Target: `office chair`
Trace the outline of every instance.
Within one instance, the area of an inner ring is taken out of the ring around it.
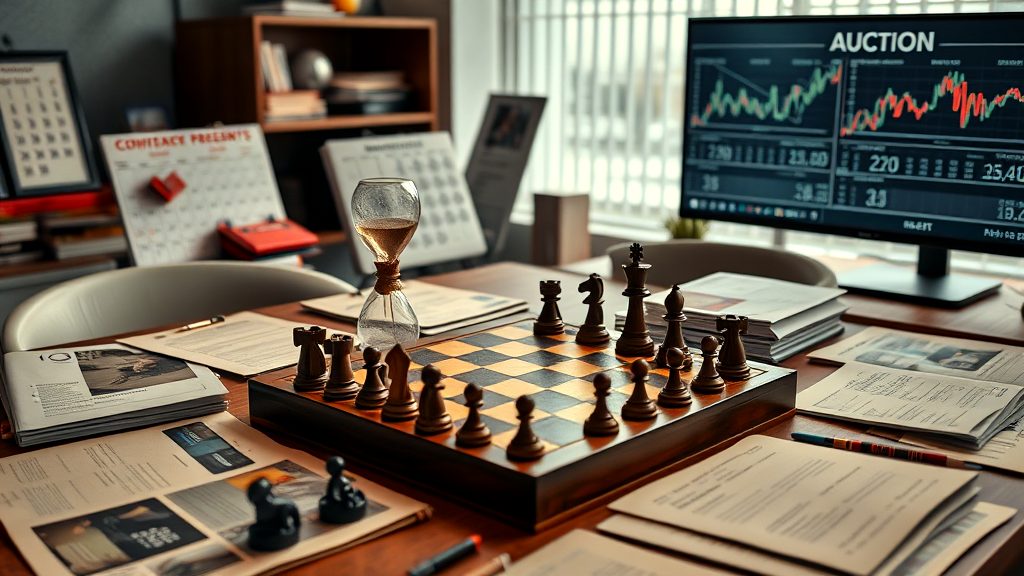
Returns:
[[[834,273],[820,262],[803,255],[778,249],[728,244],[691,239],[679,239],[656,243],[644,244],[644,262],[653,264],[646,281],[650,284],[665,287],[690,281],[720,271],[772,278],[810,285],[836,287],[837,283]],[[629,242],[610,247],[606,252],[612,261],[614,277],[622,281],[626,281],[621,266],[629,261]]]
[[[352,285],[328,275],[306,270],[232,261],[202,261],[150,267],[135,267],[97,273],[58,284],[25,300],[12,311],[3,326],[2,347],[4,351],[27,350],[189,322],[253,308],[354,291]]]

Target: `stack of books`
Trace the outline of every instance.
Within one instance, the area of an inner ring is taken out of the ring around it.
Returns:
[[[41,238],[56,260],[64,260],[80,257],[101,255],[120,256],[126,254],[128,246],[121,220],[118,214],[111,212],[85,212],[83,213],[57,213],[43,215],[40,220]]]
[[[260,47],[260,59],[266,93],[265,117],[266,121],[319,118],[327,115],[327,105],[318,90],[294,90],[287,54],[284,45],[263,41]]]
[[[44,252],[39,242],[38,225],[35,219],[16,218],[0,220],[0,265],[11,265],[41,260],[44,256]]]
[[[333,77],[326,95],[327,101],[332,113],[345,114],[378,114],[399,112],[407,109],[411,93],[410,87],[406,83],[403,71],[377,71],[375,72],[346,72],[336,73]]]
[[[743,340],[748,357],[763,361],[777,363],[842,331],[840,316],[848,307],[837,298],[846,292],[841,289],[806,285],[774,279],[723,272],[719,272],[684,284],[680,288],[685,298],[684,312],[687,317],[684,327],[684,336],[688,345],[698,347],[703,337],[711,334],[718,335],[716,322],[718,315],[748,316],[748,330]],[[663,338],[668,324],[663,318],[666,313],[664,302],[670,291],[666,290],[653,295],[646,300],[646,322],[655,340]],[[616,327],[621,330],[625,319],[625,312],[617,312]]]
[[[244,13],[254,15],[280,15],[310,17],[344,17],[346,13],[336,11],[332,3],[304,0],[271,0],[244,6],[242,9]]]

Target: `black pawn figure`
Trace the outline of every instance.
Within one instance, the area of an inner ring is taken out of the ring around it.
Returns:
[[[582,301],[589,306],[585,321],[578,331],[575,339],[577,343],[585,346],[604,347],[610,342],[610,335],[603,323],[603,294],[604,290],[603,281],[597,273],[591,273],[588,279],[578,285],[578,293],[589,292],[588,296]]]
[[[293,329],[293,342],[295,347],[300,347],[300,353],[293,385],[296,392],[307,392],[320,390],[324,388],[328,378],[326,361],[321,346],[326,338],[327,329],[316,326],[312,326],[308,328],[297,327]]]
[[[540,315],[534,324],[534,335],[551,335],[562,334],[564,331],[564,326],[557,303],[561,292],[560,281],[549,280],[540,282],[540,291],[542,296],[543,306]]]
[[[532,430],[531,421],[535,403],[530,397],[523,395],[517,398],[515,405],[517,412],[517,418],[520,424],[516,434],[506,449],[507,458],[514,461],[528,461],[540,458],[544,453],[544,445]]]
[[[703,393],[718,393],[725,389],[725,382],[718,372],[715,365],[719,343],[716,337],[710,335],[704,337],[701,342],[702,360],[701,366],[697,374],[693,379],[690,384],[691,389],[696,392]]]
[[[692,356],[685,342],[683,331],[683,323],[688,319],[683,312],[684,304],[684,298],[678,285],[673,285],[665,301],[666,314],[662,317],[667,321],[667,330],[663,344],[659,347],[656,358],[656,366],[663,368],[668,366],[666,355],[668,350],[674,348],[679,349],[683,354],[682,369],[689,371],[692,367]]]
[[[719,355],[718,371],[723,378],[730,381],[741,381],[750,377],[750,369],[747,363],[745,350],[741,335],[747,334],[748,324],[748,318],[744,316],[724,315],[716,318],[716,328],[723,333],[723,342]]]
[[[619,425],[607,405],[607,397],[610,392],[611,382],[609,376],[604,373],[598,373],[594,379],[596,402],[593,412],[584,422],[584,436],[612,436],[618,433]]]
[[[274,551],[283,549],[296,544],[299,539],[301,521],[297,506],[290,500],[273,496],[271,483],[265,478],[260,478],[249,485],[247,493],[249,501],[255,506],[256,522],[248,527],[248,546],[254,551]]]
[[[638,243],[633,243],[630,248],[631,262],[621,266],[627,279],[627,287],[622,294],[628,298],[628,304],[624,327],[619,338],[616,343],[615,353],[619,356],[648,358],[654,355],[654,344],[647,327],[644,315],[644,299],[652,294],[646,287],[646,277],[651,265],[642,263],[643,253],[643,247]]]
[[[658,406],[673,408],[681,408],[692,404],[692,397],[687,386],[680,377],[680,372],[684,362],[683,352],[678,348],[669,348],[666,354],[666,359],[670,370],[666,385],[659,393],[657,401]]]
[[[359,387],[354,377],[350,356],[354,342],[351,335],[332,334],[329,340],[324,342],[324,351],[331,356],[330,374],[324,390],[324,400],[329,402],[353,399],[358,393]]]
[[[368,410],[380,409],[387,402],[388,391],[385,365],[380,364],[380,352],[372,346],[367,346],[363,352],[364,368],[366,374],[364,384],[357,394],[354,405],[359,409]]]
[[[417,403],[408,384],[408,374],[411,360],[401,344],[395,344],[393,348],[389,351],[385,359],[390,377],[389,393],[385,404],[382,409],[381,416],[382,420],[393,422],[412,420],[417,416]]]
[[[327,460],[326,468],[330,476],[325,494],[319,501],[319,517],[320,521],[332,524],[346,524],[359,520],[365,516],[367,508],[367,501],[363,493],[352,485],[351,480],[344,476],[344,462],[341,457],[335,456]]]
[[[448,431],[453,427],[451,415],[447,412],[442,393],[444,385],[440,383],[442,376],[441,371],[430,363],[422,369],[421,376],[423,384],[419,401],[419,414],[415,423],[415,433],[421,435],[434,435]]]
[[[632,393],[622,408],[622,416],[624,420],[639,421],[649,420],[656,417],[658,412],[655,402],[649,398],[646,388],[650,366],[643,358],[632,361],[631,368],[633,387]]]
[[[465,405],[470,409],[465,422],[456,434],[456,446],[470,448],[484,446],[491,443],[492,432],[483,421],[479,412],[483,405],[483,390],[475,384],[469,383],[464,390]]]

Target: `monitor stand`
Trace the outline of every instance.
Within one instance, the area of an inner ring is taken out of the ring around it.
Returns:
[[[918,262],[916,271],[906,267],[887,264],[874,264],[838,274],[839,285],[851,292],[945,308],[959,308],[997,292],[1002,284],[998,280],[980,277],[949,274],[949,251],[944,248],[920,246]]]

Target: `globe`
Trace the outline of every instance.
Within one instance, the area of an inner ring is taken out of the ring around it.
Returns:
[[[291,74],[295,89],[309,89],[318,90],[327,86],[333,75],[333,67],[329,59],[319,50],[308,49],[298,53],[291,61]]]

